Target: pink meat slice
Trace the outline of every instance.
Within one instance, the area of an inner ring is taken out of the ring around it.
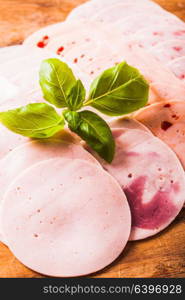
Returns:
[[[78,6],[71,11],[67,18],[67,20],[83,19],[87,21],[89,21],[89,18],[93,17],[91,16],[97,13],[97,11],[101,11],[107,7],[118,4],[123,3],[123,0],[94,0],[92,1],[88,1],[83,4]],[[148,2],[148,0],[135,0],[131,1],[129,0],[125,0],[124,3],[128,3],[139,4]]]
[[[66,58],[70,63],[74,58],[76,54],[77,62],[71,64],[73,69],[73,66],[77,66],[87,75],[92,78],[91,80],[95,79],[99,75],[106,69],[112,67],[117,64],[123,61],[127,61],[127,63],[139,69],[142,74],[149,82],[151,87],[150,92],[150,103],[167,100],[171,100],[177,98],[181,100],[185,100],[185,87],[184,83],[179,80],[167,67],[162,65],[153,55],[146,50],[139,47],[130,39],[122,41],[115,35],[112,39],[112,45],[114,45],[115,49],[107,48],[103,43],[96,46],[94,42],[94,48],[96,49],[93,54],[92,45],[81,47],[76,47],[70,51],[66,57]],[[172,86],[171,82],[175,82]]]
[[[159,103],[152,105],[141,110],[135,114],[135,118],[149,128],[153,133],[155,135],[163,141],[176,153],[182,164],[185,170],[185,154],[184,156],[185,150],[185,102],[177,101],[170,101],[172,102]]]
[[[0,159],[1,159],[7,154],[10,152],[16,147],[22,144],[23,143],[28,141],[28,138],[24,137],[20,135],[16,134],[9,130],[0,123]]]
[[[148,8],[144,13],[142,8],[140,13],[135,14],[133,13],[130,14],[129,17],[122,18],[119,20],[114,22],[112,28],[112,30],[120,32],[120,37],[126,38],[124,37],[127,35],[134,34],[138,31],[140,32],[141,30],[146,28],[146,24],[150,24],[151,28],[156,26],[157,23],[160,23],[160,26],[166,26],[170,27],[179,26],[184,26],[183,22],[174,15],[165,11],[161,9],[157,12],[154,10],[150,10],[152,11],[148,12]]]
[[[61,34],[61,36],[64,34],[73,32],[73,30],[77,27],[75,26],[79,26],[79,23],[82,24],[81,21],[77,20],[78,21],[65,22],[61,22],[55,23],[51,25],[46,26],[40,29],[32,34],[26,38],[23,45],[32,46],[34,46],[43,50],[43,48],[38,47],[38,43],[41,42],[45,43],[44,44],[44,48],[47,47],[47,46],[56,35]],[[48,39],[44,39],[44,38],[48,37]]]
[[[143,48],[147,48],[152,47],[157,45],[158,43],[167,41],[172,39],[185,40],[185,28],[184,24],[179,24],[171,26],[163,25],[157,25],[154,27],[147,27],[147,28],[137,32],[136,34],[132,36],[133,40],[136,43],[141,47]]]
[[[44,36],[48,36],[48,41],[45,45],[44,48],[40,49],[41,51],[46,50],[50,51],[54,54],[59,55],[63,58],[68,52],[68,51],[76,46],[80,46],[84,43],[88,43],[92,41],[101,41],[104,37],[108,36],[109,33],[106,32],[106,28],[104,28],[100,25],[92,23],[93,22],[84,23],[84,21],[78,20],[80,21],[66,22],[56,24],[55,28],[53,30],[53,25],[44,28],[36,32],[25,40],[24,45],[33,47],[38,49],[38,42],[42,40]]]
[[[150,48],[150,52],[163,63],[168,63],[173,60],[180,57],[185,55],[185,40],[182,40],[174,39],[172,40],[168,40],[164,42],[158,44],[157,46],[153,47]]]
[[[83,159],[96,164],[99,165],[96,159],[83,148],[79,145],[74,143],[76,139],[66,131],[66,133],[61,136],[62,140],[53,139],[41,141],[34,141],[26,143],[16,148],[3,158],[0,162],[0,203],[3,198],[5,192],[10,184],[17,176],[19,174],[34,164],[46,159],[61,157],[73,159]],[[1,241],[6,241],[1,230],[0,231],[0,237]]]
[[[181,80],[185,81],[185,56],[183,56],[173,60],[167,64],[167,66],[175,75],[175,76]]]
[[[143,131],[135,129],[114,129],[113,133],[116,143],[116,153],[113,162],[109,164],[102,162],[104,169],[108,171],[119,183],[126,195],[130,206],[132,218],[132,227],[130,239],[133,240],[143,239],[153,235],[159,232],[168,226],[175,218],[183,206],[185,198],[185,178],[184,171],[179,161],[173,151],[161,141],[157,138]]]
[[[146,50],[139,47],[135,45],[133,41],[128,41],[128,44],[122,43],[119,45],[119,49],[120,53],[122,52],[127,62],[140,70],[140,71],[149,82],[151,87],[153,91],[156,95],[155,101],[171,100],[175,98],[184,101],[185,87],[184,83],[179,80],[167,67],[162,65],[157,59]],[[175,82],[172,86],[171,82]]]
[[[124,248],[129,236],[131,223],[130,212],[126,197],[115,180],[103,170],[97,166],[83,160],[74,160],[57,158],[39,163],[28,169],[19,176],[10,187],[3,201],[2,214],[2,226],[10,248],[13,253],[23,264],[32,269],[45,275],[65,277],[71,277],[85,275],[100,270],[115,260]],[[95,188],[98,182],[98,189]]]
[[[17,175],[32,165],[42,160],[46,160],[51,158],[60,157],[64,157],[72,159],[83,159],[99,165],[99,164],[95,158],[81,146],[75,143],[70,143],[65,141],[67,138],[73,140],[73,136],[69,134],[69,137],[64,135],[65,140],[50,139],[49,140],[31,141],[20,146],[16,148],[3,158],[0,162],[0,182],[1,186],[0,191],[0,199],[2,199],[4,193],[9,185]]]
[[[0,104],[1,106],[3,102],[12,97],[14,97],[18,94],[19,90],[19,87],[3,76],[0,75],[0,91],[1,89],[0,98]]]
[[[148,132],[150,135],[151,133],[151,131],[145,126],[140,122],[130,117],[122,117],[120,118],[116,118],[109,122],[109,126],[112,128],[120,128],[137,129],[142,130]]]

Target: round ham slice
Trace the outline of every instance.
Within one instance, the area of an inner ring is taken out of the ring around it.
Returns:
[[[3,102],[12,97],[14,97],[18,94],[19,90],[18,86],[14,84],[9,80],[3,76],[0,75],[0,91],[1,89],[0,98],[0,104],[1,106]]]
[[[16,147],[22,144],[23,143],[28,141],[28,137],[27,139],[26,137],[16,134],[8,129],[0,123],[0,159],[2,159],[2,158]]]
[[[115,21],[111,27],[114,32],[120,32],[120,37],[124,38],[128,35],[137,33],[137,31],[141,31],[141,30],[146,28],[146,23],[150,24],[151,29],[153,24],[153,27],[155,27],[157,23],[160,23],[160,26],[166,26],[170,27],[179,26],[183,26],[184,25],[181,20],[178,19],[175,15],[168,13],[168,12],[161,9],[156,13],[155,9],[150,11],[149,13],[147,9],[144,13],[142,7],[140,8],[142,8],[140,13],[135,14],[128,16],[130,17],[122,18],[117,21]]]
[[[64,158],[76,159],[80,158],[91,162],[99,165],[96,159],[91,155],[83,148],[79,145],[70,142],[70,141],[75,142],[75,139],[67,131],[62,133],[61,140],[49,139],[51,140],[35,141],[25,143],[19,147],[16,148],[3,158],[0,162],[0,201],[2,200],[3,196],[9,185],[17,176],[19,174],[32,165],[40,161],[58,157]],[[3,241],[7,240],[3,236],[3,234],[0,229],[0,239]]]
[[[157,138],[143,131],[135,129],[114,129],[113,133],[116,143],[116,153],[113,162],[109,164],[102,162],[104,169],[108,171],[119,183],[126,195],[130,206],[132,218],[132,227],[130,239],[135,240],[143,239],[153,235],[159,232],[168,226],[175,218],[183,206],[185,199],[185,178],[184,171],[179,161],[173,151],[161,141]]]
[[[92,44],[87,45],[89,46],[76,47],[70,51],[66,57],[67,60],[71,62],[74,60],[75,54],[77,58],[76,64],[73,63],[72,65],[77,66],[86,74],[93,79],[97,77],[102,72],[106,69],[112,67],[117,64],[125,60],[127,63],[139,69],[142,74],[149,82],[151,87],[149,101],[151,103],[167,100],[172,100],[174,96],[179,98],[181,100],[185,100],[185,87],[183,83],[165,66],[161,65],[161,63],[150,53],[148,51],[137,46],[134,41],[129,39],[120,41],[119,37],[116,34],[112,39],[112,46],[114,46],[114,49],[108,48],[103,43],[98,45],[94,41],[93,45],[96,50],[95,50],[93,54],[92,48]],[[172,86],[171,82],[175,83]],[[103,54],[106,52],[106,55]]]
[[[148,132],[150,135],[151,133],[151,131],[145,126],[143,124],[132,118],[127,117],[123,117],[121,118],[116,118],[113,120],[109,122],[109,126],[112,128],[120,128],[137,129],[142,130]]]
[[[162,140],[172,148],[175,152],[179,158],[185,170],[185,154],[184,156],[185,150],[185,102],[177,101],[172,101],[170,102],[160,103],[149,106],[141,110],[135,114],[135,118],[149,128],[153,133],[155,135]]]
[[[44,28],[36,32],[29,37],[25,40],[24,45],[38,48],[38,43],[42,40],[44,36],[48,36],[48,41],[45,45],[41,50],[41,52],[45,52],[42,50],[47,50],[52,52],[54,54],[62,56],[60,57],[65,57],[69,50],[73,49],[76,46],[80,47],[84,43],[88,43],[92,41],[102,42],[100,41],[105,38],[110,34],[106,30],[106,28],[104,28],[100,25],[96,25],[92,22],[84,23],[84,21],[78,20],[79,21],[68,22],[64,22],[58,23],[53,29],[53,25]]]
[[[132,10],[143,9],[143,6],[147,6],[148,9],[152,8],[154,9],[159,8],[162,10],[157,4],[151,1],[143,0],[132,0],[134,1],[126,0],[127,1],[119,0],[97,0],[95,1],[90,1],[73,9],[71,13],[68,15],[67,20],[82,19],[86,20],[87,21],[92,18],[94,18],[92,16],[100,17],[101,14],[104,18],[106,16],[104,15],[109,15],[109,20],[111,14],[110,10],[114,11],[114,7],[122,5],[121,6],[121,12],[117,10],[116,12],[117,14],[122,13],[122,18],[123,18],[128,15],[131,14]],[[113,15],[116,17],[115,13]]]
[[[148,51],[137,46],[133,40],[128,40],[126,44],[124,41],[117,44],[117,53],[120,54],[120,60],[124,58],[127,62],[129,64],[139,69],[145,78],[149,81],[152,90],[156,95],[155,99],[153,96],[152,102],[162,101],[167,100],[173,100],[174,96],[180,100],[185,100],[185,87],[184,83],[179,80],[167,67],[163,65]]]
[[[150,48],[150,52],[163,63],[168,63],[173,60],[182,56],[185,56],[185,40],[173,39],[172,40],[168,40],[164,42],[158,44],[157,46],[153,47]]]
[[[61,22],[55,23],[51,25],[46,26],[40,29],[32,34],[26,38],[23,45],[34,46],[38,47],[36,48],[44,49],[56,35],[60,34],[61,36],[64,34],[73,32],[74,28],[76,28],[76,26],[79,26],[79,21],[80,23],[79,19],[78,21],[65,22]],[[43,42],[44,46],[43,48],[40,48],[38,44],[39,42]],[[48,38],[48,39],[46,38],[47,36]]]
[[[176,24],[178,25],[168,26],[160,25],[149,27],[140,31],[136,31],[138,32],[136,34],[132,36],[133,40],[136,43],[141,47],[143,48],[147,48],[155,46],[159,43],[162,42],[173,39],[184,40],[185,38],[185,28],[184,24]]]
[[[17,76],[17,74],[23,70],[27,70],[29,74],[28,69],[35,67],[35,68],[39,69],[41,61],[45,59],[53,57],[54,56],[50,53],[46,51],[42,51],[38,49],[33,48],[30,54],[30,51],[28,47],[24,47],[24,54],[19,55],[15,58],[9,59],[6,63],[6,60],[2,65],[1,63],[0,74],[3,76],[8,78],[12,78],[13,76]]]
[[[9,247],[13,253],[23,264],[32,269],[45,275],[65,277],[71,277],[85,275],[100,270],[117,258],[124,248],[129,236],[131,223],[130,212],[126,197],[115,180],[103,170],[97,166],[83,160],[72,160],[59,158],[41,162],[33,166],[22,173],[10,187],[3,201],[2,214],[2,220],[3,230],[7,238]],[[98,189],[95,188],[98,182]]]
[[[173,60],[167,64],[167,66],[175,75],[177,77],[181,80],[185,81],[185,56],[183,56]],[[184,43],[185,45],[185,42]]]

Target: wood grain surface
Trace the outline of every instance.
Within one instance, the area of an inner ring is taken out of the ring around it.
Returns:
[[[185,278],[185,208],[180,214],[173,223],[164,231],[152,238],[137,242],[129,242],[121,256],[111,265],[100,272],[92,275],[91,277],[143,277],[168,277]],[[0,0],[0,46],[6,46],[21,43],[26,36],[43,26],[63,20],[72,8],[86,1],[84,0]],[[36,273],[22,265],[13,255],[7,247],[0,243],[0,278],[13,277],[42,277],[42,275]],[[185,0],[156,0],[160,5],[185,20]]]

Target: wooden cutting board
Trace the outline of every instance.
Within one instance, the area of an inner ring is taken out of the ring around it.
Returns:
[[[164,277],[168,277],[185,278],[185,208],[183,210],[173,223],[173,224],[161,233],[152,238],[143,241],[135,242],[129,242],[121,256],[111,265],[102,271],[92,275],[91,277]],[[43,26],[63,20],[72,8],[86,1],[84,0],[5,0],[0,0],[0,46],[4,46],[21,43],[26,36]],[[12,254],[6,246],[0,243],[0,278],[13,277],[41,277],[41,275],[36,273],[22,265]],[[157,3],[175,14],[185,20],[185,0],[156,0]],[[25,249],[25,251],[30,251],[30,249]]]

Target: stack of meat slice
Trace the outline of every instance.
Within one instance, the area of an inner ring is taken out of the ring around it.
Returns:
[[[42,60],[49,57],[57,57],[67,62],[88,89],[92,80],[104,70],[126,60],[129,64],[138,68],[148,81],[150,85],[149,105],[129,117],[108,119],[116,144],[116,153],[113,161],[110,165],[101,159],[90,149],[82,144],[78,138],[67,130],[46,141],[31,140],[13,133],[1,125],[0,142],[0,238],[21,262],[35,271],[52,276],[80,276],[100,270],[116,259],[123,250],[128,240],[136,240],[146,238],[155,234],[167,227],[175,218],[183,206],[185,199],[185,161],[184,157],[185,145],[185,132],[184,128],[185,110],[185,23],[175,16],[164,10],[154,2],[147,0],[91,0],[73,10],[65,21],[45,27],[34,33],[25,40],[23,45],[0,48],[0,107],[1,111],[13,108],[33,102],[44,102],[38,82],[38,71]]]

